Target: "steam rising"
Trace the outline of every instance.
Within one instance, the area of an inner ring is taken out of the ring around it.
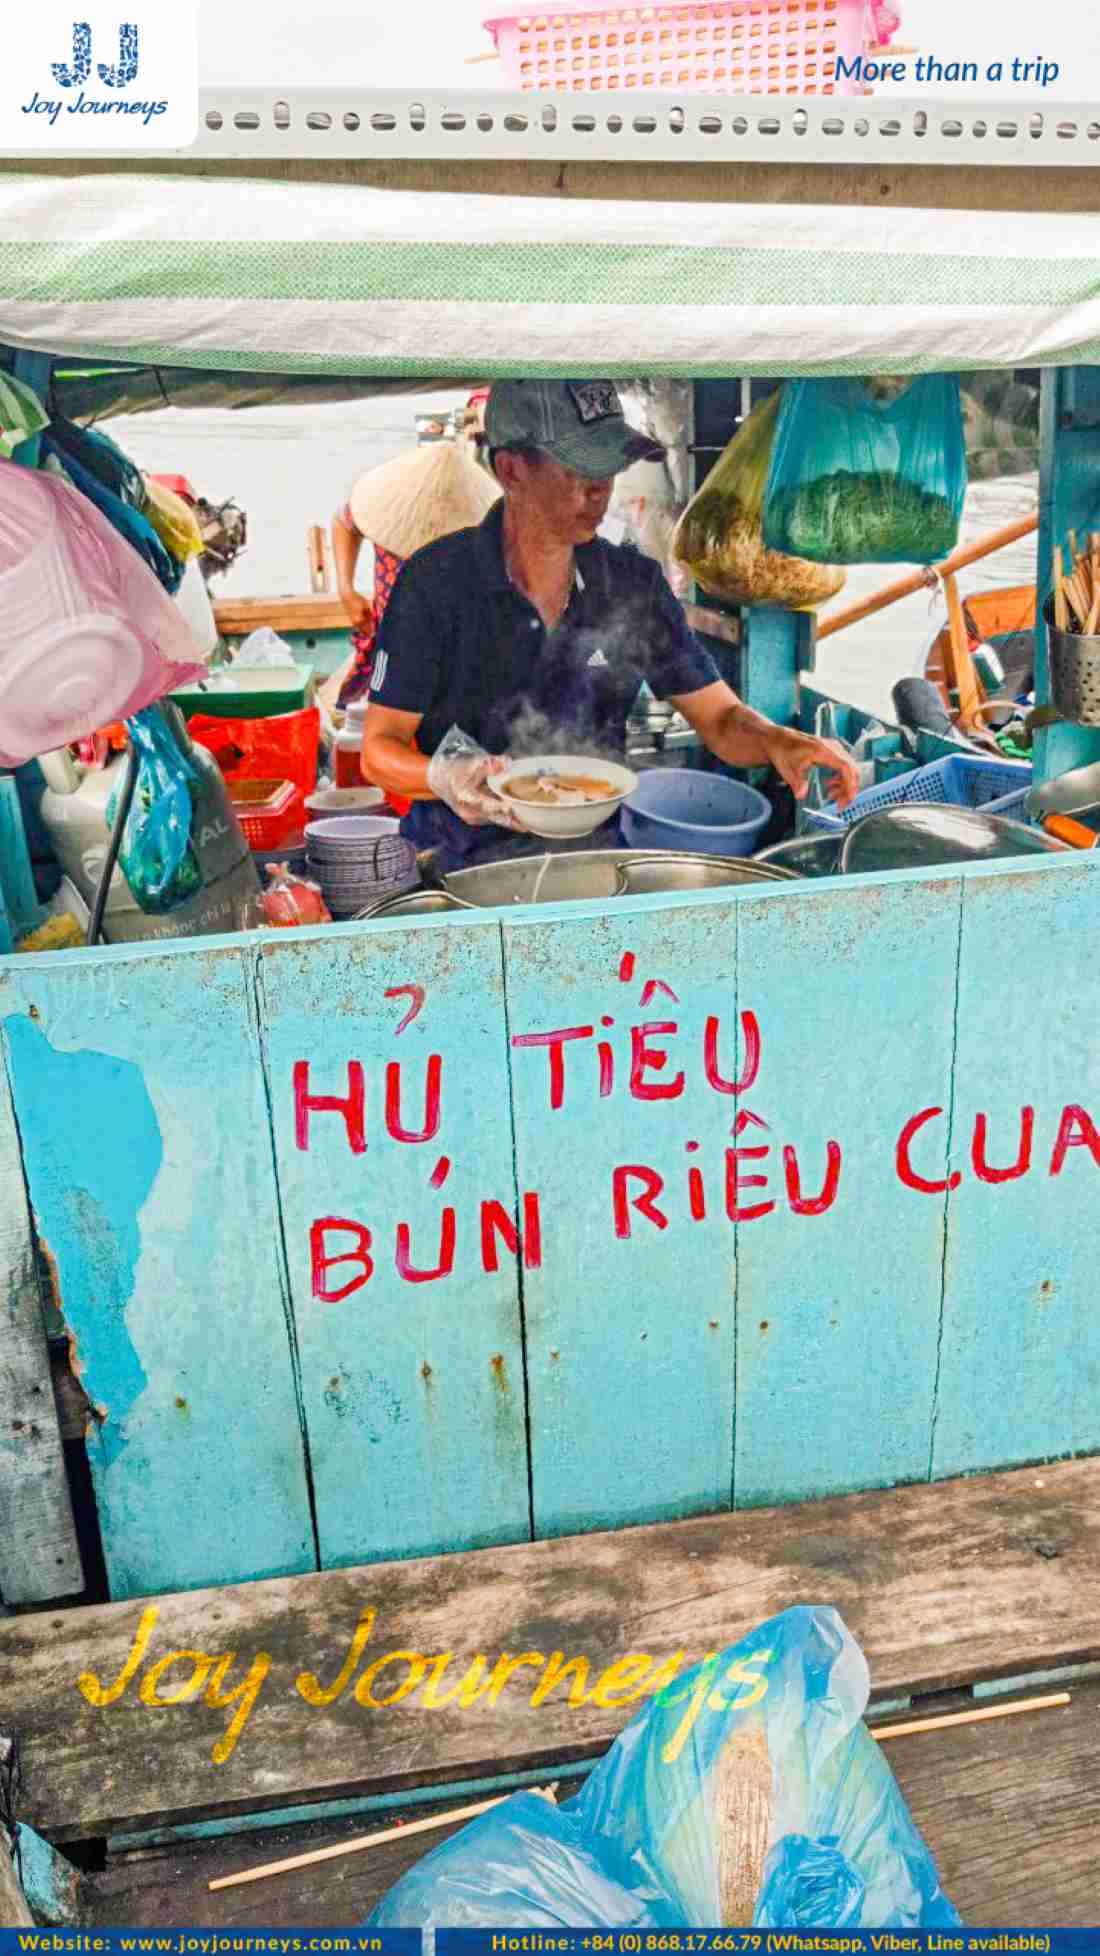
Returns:
[[[671,646],[671,630],[656,605],[641,598],[620,605],[614,618],[571,634],[571,667],[588,681],[578,701],[578,720],[571,720],[566,711],[552,712],[528,702],[520,703],[502,731],[510,756],[520,759],[540,754],[585,757],[621,763],[623,756],[622,724],[635,702],[639,681],[645,678],[660,698],[660,688],[650,675],[661,670]],[[605,734],[591,724],[592,719],[609,723]]]

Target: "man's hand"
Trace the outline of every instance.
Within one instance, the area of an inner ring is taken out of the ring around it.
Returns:
[[[790,728],[773,727],[763,740],[768,761],[791,789],[799,802],[807,796],[810,772],[818,766],[826,772],[828,797],[841,809],[847,808],[858,791],[860,783],[859,771],[849,754],[836,743],[804,734]]]
[[[495,825],[519,831],[521,825],[505,800],[486,786],[490,776],[504,772],[510,764],[508,757],[464,756],[442,759],[436,754],[429,762],[427,777],[430,791],[454,811],[469,826]]]

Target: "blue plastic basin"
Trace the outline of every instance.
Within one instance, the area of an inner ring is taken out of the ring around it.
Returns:
[[[766,797],[746,784],[700,770],[654,768],[642,774],[637,789],[624,801],[620,817],[623,839],[630,847],[666,849],[741,857],[750,855],[773,812]]]

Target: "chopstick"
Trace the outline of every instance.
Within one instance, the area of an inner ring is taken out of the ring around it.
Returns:
[[[1061,547],[1055,547],[1052,553],[1054,624],[1059,631],[1086,636],[1095,635],[1100,629],[1100,532],[1089,532],[1084,549],[1078,550],[1076,532],[1068,531],[1068,571]]]
[[[385,1829],[370,1835],[259,1866],[208,1882],[208,1891],[212,1892],[261,1880],[281,1873],[293,1871],[347,1855],[364,1851],[395,1839],[404,1840],[414,1835],[475,1818],[512,1796],[505,1794],[463,1807]],[[557,1781],[548,1786],[526,1789],[546,1799],[556,1802]]]
[[[960,1725],[986,1721],[1069,1704],[1071,1696],[1067,1691],[1017,1701],[997,1706],[980,1707],[959,1712],[921,1718],[893,1726],[872,1728],[871,1735],[879,1742],[923,1732],[947,1729]]]

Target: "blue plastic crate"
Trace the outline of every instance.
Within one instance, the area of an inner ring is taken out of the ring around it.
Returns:
[[[1033,776],[1032,764],[961,754],[943,758],[862,791],[842,815],[820,810],[807,810],[802,819],[806,832],[835,833],[878,809],[913,803],[937,803],[978,809],[1012,819],[1023,819]]]

